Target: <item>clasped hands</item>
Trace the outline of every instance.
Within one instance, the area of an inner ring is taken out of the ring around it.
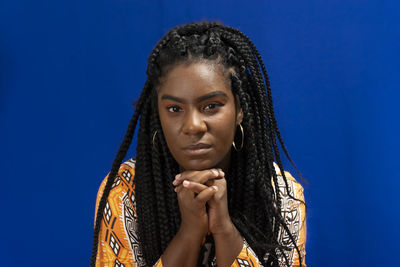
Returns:
[[[226,234],[231,229],[233,225],[228,212],[227,193],[227,185],[224,172],[220,169],[213,168],[213,169],[198,171],[185,171],[177,175],[173,182],[179,205],[181,216],[181,230],[191,234],[197,234],[203,236],[210,232],[213,236]]]

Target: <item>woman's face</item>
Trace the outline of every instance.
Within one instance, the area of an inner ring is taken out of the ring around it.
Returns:
[[[186,65],[182,64],[173,67],[161,81],[158,91],[158,109],[163,132],[170,152],[183,170],[203,170],[218,167],[226,170],[229,165],[231,148],[237,125],[242,121],[243,113],[233,95],[228,78],[223,75],[218,66],[203,62]]]

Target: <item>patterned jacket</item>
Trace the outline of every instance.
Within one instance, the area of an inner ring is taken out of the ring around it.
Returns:
[[[137,267],[145,266],[143,256],[138,242],[137,229],[137,223],[136,204],[134,192],[133,181],[135,170],[135,159],[130,159],[121,165],[117,176],[108,197],[101,224],[97,256],[96,266],[123,267]],[[278,176],[279,191],[282,198],[282,215],[293,236],[296,238],[298,247],[302,255],[302,266],[305,266],[305,251],[306,231],[305,208],[303,204],[290,198],[289,197],[285,184],[278,166],[274,162],[275,170]],[[243,248],[232,265],[232,267],[253,266],[262,266],[254,252],[244,239]],[[285,251],[286,256],[289,261],[290,266],[299,266],[299,258],[296,250],[291,242],[287,233],[281,228],[277,239],[280,243],[293,248],[289,251]],[[296,198],[304,201],[303,188],[292,176],[290,173],[285,171],[285,175],[288,181],[288,187],[291,194]],[[106,183],[108,175],[101,184],[98,192],[96,204],[96,211]],[[281,266],[287,266],[283,255],[278,255]],[[160,258],[154,266],[159,267],[163,266]],[[203,258],[208,258],[207,249],[202,249],[207,253],[203,254]],[[204,247],[207,247],[207,242],[204,238]],[[210,266],[216,266],[215,259]]]

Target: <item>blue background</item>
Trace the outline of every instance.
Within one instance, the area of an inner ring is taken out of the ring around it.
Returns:
[[[252,39],[260,51],[269,71],[278,124],[290,153],[296,164],[310,184],[304,186],[308,206],[307,265],[312,266],[397,266],[400,234],[398,196],[399,178],[399,111],[397,107],[399,95],[399,2],[391,1],[201,1],[66,0],[62,1],[1,0],[0,5],[0,151],[1,155],[0,266],[88,266],[91,248],[95,199],[99,184],[108,172],[133,112],[132,101],[137,98],[144,83],[147,57],[155,44],[167,30],[178,24],[205,19],[217,20],[241,30]],[[286,161],[285,168],[297,177],[291,166]],[[136,154],[132,145],[129,156]]]

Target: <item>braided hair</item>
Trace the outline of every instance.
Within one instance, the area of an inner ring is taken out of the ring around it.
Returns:
[[[148,59],[147,78],[126,134],[112,165],[98,208],[95,225],[91,261],[91,266],[95,266],[100,228],[104,208],[115,177],[131,143],[139,118],[140,122],[138,134],[135,176],[134,180],[139,242],[146,264],[151,267],[160,257],[178,230],[181,221],[178,203],[172,184],[175,174],[179,173],[179,165],[172,156],[166,144],[158,114],[157,103],[157,88],[161,79],[176,65],[182,63],[188,64],[201,61],[220,66],[228,72],[233,93],[238,97],[244,116],[242,124],[245,132],[244,147],[240,152],[232,150],[230,169],[228,175],[229,180],[227,184],[229,212],[233,223],[246,240],[264,266],[279,266],[278,258],[283,257],[287,265],[290,265],[284,251],[292,248],[278,243],[278,234],[281,227],[286,231],[299,256],[300,265],[302,260],[296,241],[281,215],[281,195],[273,190],[273,186],[278,190],[278,178],[272,162],[276,161],[280,169],[284,170],[280,157],[276,139],[278,139],[285,154],[301,176],[289,156],[278,129],[273,109],[271,90],[267,72],[260,55],[255,46],[248,37],[236,29],[210,22],[202,22],[178,26],[169,31],[156,45]],[[281,172],[288,192],[288,184],[284,171]]]

